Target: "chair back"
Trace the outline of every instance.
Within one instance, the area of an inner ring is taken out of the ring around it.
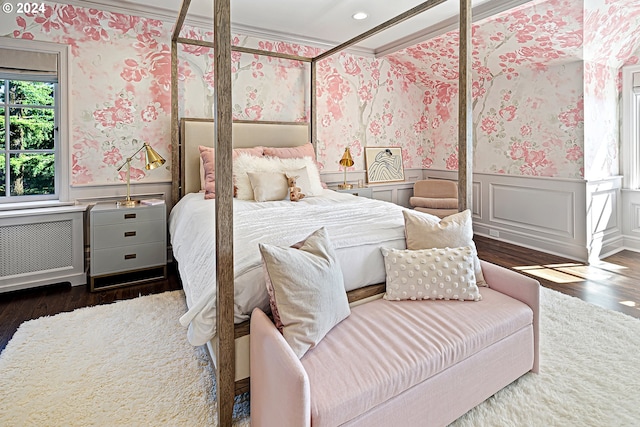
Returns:
[[[453,198],[457,199],[458,195],[458,187],[456,182],[452,181],[436,179],[426,180],[416,181],[414,185],[414,197],[437,198]]]

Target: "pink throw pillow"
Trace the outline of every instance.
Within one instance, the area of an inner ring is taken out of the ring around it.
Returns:
[[[295,158],[311,157],[315,163],[316,157],[315,150],[312,144],[309,142],[301,146],[295,147],[264,147],[264,155],[267,156],[277,157],[282,159]]]
[[[264,147],[260,146],[256,147],[250,148],[239,148],[233,149],[232,154],[232,159],[236,159],[240,154],[245,153],[249,155],[257,157],[261,157],[265,155],[264,151]]]
[[[215,199],[215,153],[213,148],[203,146],[199,146],[199,150],[204,170],[204,179],[205,199]]]

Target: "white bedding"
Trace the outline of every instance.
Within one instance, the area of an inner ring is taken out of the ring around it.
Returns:
[[[246,321],[255,306],[267,311],[269,307],[258,242],[289,246],[301,240],[322,226],[326,227],[340,261],[347,291],[368,285],[385,282],[384,262],[380,251],[381,246],[406,249],[402,207],[390,203],[324,190],[321,196],[306,198],[296,203],[288,201],[262,202],[234,200],[235,323]],[[214,200],[205,200],[202,193],[191,193],[182,198],[172,209],[169,219],[169,227],[174,257],[177,261],[189,309],[180,319],[182,325],[189,326],[188,339],[194,345],[202,345],[215,336],[216,314]]]

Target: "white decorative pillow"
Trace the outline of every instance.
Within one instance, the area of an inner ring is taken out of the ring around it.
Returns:
[[[473,262],[474,252],[469,246],[458,248],[449,248],[414,250],[400,250],[389,248],[381,248],[385,263],[386,277],[386,291],[384,298],[388,300],[462,300],[478,301],[482,299],[476,283]]]
[[[233,167],[234,179],[237,189],[236,198],[244,200],[252,200],[254,196],[250,181],[247,172],[272,172],[285,173],[306,168],[307,174],[309,181],[308,188],[304,188],[300,185],[302,191],[307,196],[315,196],[321,194],[323,190],[318,170],[311,157],[283,159],[272,157],[258,157],[247,155],[243,153],[237,156],[233,161]]]
[[[299,248],[281,247],[265,244],[259,244],[261,255],[268,280],[267,288],[272,287],[272,306],[276,306],[282,327],[283,336],[299,359],[310,349],[316,346],[332,328],[348,316],[350,311],[341,269],[327,232],[324,227],[309,235]]]
[[[260,202],[269,201],[284,200],[288,195],[288,184],[285,174],[277,172],[247,172],[253,191],[254,200]]]
[[[446,217],[441,219],[436,216],[421,212],[408,210],[403,211],[407,249],[413,250],[451,247],[457,247],[470,246],[474,254],[474,266],[477,286],[487,286],[482,273],[481,267],[473,237],[472,219],[470,210],[466,210]]]
[[[297,176],[297,172],[304,168],[306,172],[300,172],[300,181],[305,176],[305,181],[303,181],[298,182],[298,186],[300,186],[303,193],[307,196],[317,196],[322,194],[324,189],[321,180],[319,172],[315,162],[311,157],[305,157],[301,159],[299,158],[280,159],[285,168],[285,173],[294,172]],[[303,186],[299,183],[302,182]]]
[[[302,193],[306,196],[313,196],[318,194],[314,193],[312,189],[311,182],[306,166],[298,169],[288,170],[283,171],[287,177],[288,176],[296,177],[296,186],[300,187]]]

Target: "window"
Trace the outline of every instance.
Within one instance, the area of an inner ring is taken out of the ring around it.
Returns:
[[[623,67],[622,110],[622,168],[625,188],[636,189],[640,189],[640,65]]]
[[[55,187],[56,141],[55,135],[56,115],[56,83],[39,81],[3,79],[0,73],[0,143],[0,182],[0,196],[5,197],[36,196],[58,195]]]
[[[66,86],[66,70],[67,46],[26,40],[0,38],[0,208],[14,202],[27,202],[47,200],[66,200],[68,192],[68,138],[66,114],[66,97],[62,85]]]

